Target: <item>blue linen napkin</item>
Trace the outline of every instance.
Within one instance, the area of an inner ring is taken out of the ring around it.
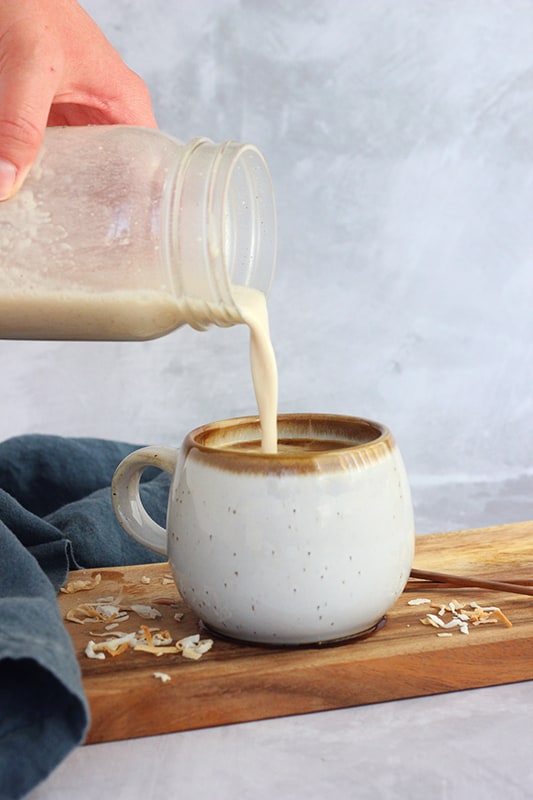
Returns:
[[[56,596],[70,569],[157,562],[163,559],[132,540],[116,521],[111,502],[110,484],[114,471],[122,459],[140,445],[86,438],[72,439],[54,436],[28,435],[10,439],[0,444],[0,800],[18,800],[48,775],[71,750],[83,742],[89,725],[89,710],[82,686],[80,670],[71,643],[60,616]],[[142,477],[141,496],[147,510],[160,525],[165,524],[170,477],[155,470],[146,470]]]

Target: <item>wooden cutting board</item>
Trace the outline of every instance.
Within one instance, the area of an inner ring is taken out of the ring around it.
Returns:
[[[178,654],[158,656],[130,650],[115,658],[91,660],[84,653],[91,632],[104,631],[103,623],[77,624],[65,621],[80,663],[92,717],[87,742],[94,743],[359,705],[533,679],[533,597],[476,589],[425,589],[407,590],[389,613],[385,625],[369,637],[335,646],[316,648],[276,648],[238,644],[216,639],[213,648],[198,661],[188,661]],[[415,564],[416,568],[496,579],[533,580],[533,521],[504,526],[417,537]],[[60,593],[58,601],[63,614],[75,606],[107,596],[122,597],[122,603],[151,603],[161,611],[162,619],[149,623],[133,614],[119,629],[134,632],[141,624],[158,625],[169,630],[175,640],[200,631],[198,618],[185,607],[169,577],[169,564],[141,566],[72,572],[71,580],[87,579],[102,574],[98,588],[73,594]],[[477,601],[480,605],[499,606],[513,623],[509,628],[502,623],[471,627],[468,636],[456,631],[449,637],[437,637],[438,630],[420,623],[430,608],[408,605],[408,600],[422,596],[443,604],[453,599]],[[153,672],[166,672],[172,679],[163,684]],[[184,612],[181,622],[174,621],[175,612]]]

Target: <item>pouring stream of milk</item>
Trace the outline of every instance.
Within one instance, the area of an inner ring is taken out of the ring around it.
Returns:
[[[270,336],[267,304],[265,295],[259,290],[241,286],[234,286],[232,291],[244,321],[250,329],[250,357],[252,377],[259,415],[262,434],[262,451],[266,453],[277,453],[277,417],[278,395],[278,377],[276,360]]]

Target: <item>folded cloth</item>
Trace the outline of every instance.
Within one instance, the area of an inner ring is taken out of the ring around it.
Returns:
[[[13,438],[0,445],[0,800],[18,800],[49,774],[72,749],[83,742],[89,723],[89,711],[75,654],[59,613],[55,594],[65,581],[69,569],[100,567],[153,562],[164,560],[132,540],[116,521],[111,502],[110,484],[115,469],[123,458],[139,446],[96,439],[69,439],[55,436],[29,435]],[[164,526],[170,477],[155,470],[145,470],[140,493],[146,509],[158,523]]]

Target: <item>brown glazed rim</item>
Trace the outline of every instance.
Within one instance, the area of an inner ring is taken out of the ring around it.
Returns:
[[[249,452],[226,449],[229,444],[261,438],[261,430],[258,416],[241,417],[212,422],[196,428],[186,436],[182,446],[182,453],[232,472],[283,473],[323,472],[356,467],[363,468],[388,456],[396,444],[387,427],[380,423],[362,418],[345,415],[312,413],[288,413],[278,415],[278,433],[280,439],[319,437],[323,439],[340,440],[353,442],[347,446],[317,452],[305,451],[298,453],[275,453]]]

